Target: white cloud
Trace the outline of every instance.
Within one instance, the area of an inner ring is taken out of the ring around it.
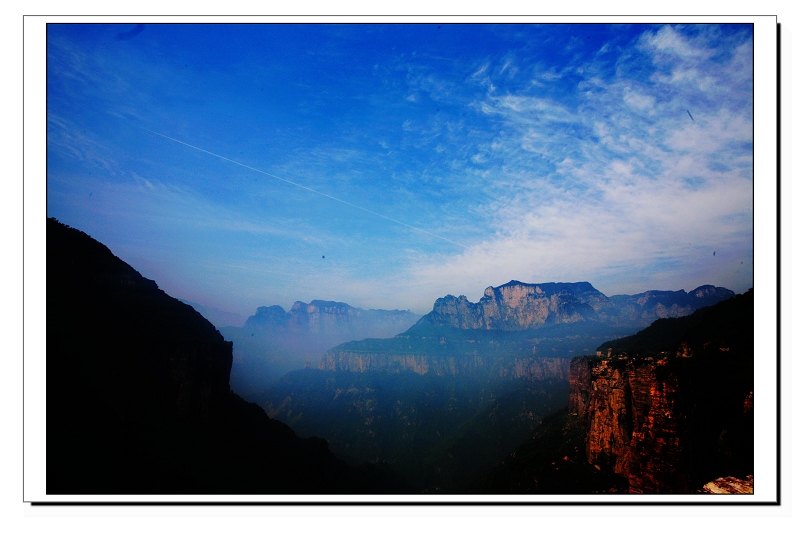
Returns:
[[[734,269],[709,263],[712,250],[740,265],[752,255],[752,165],[749,146],[752,142],[751,71],[752,43],[741,44],[722,62],[725,51],[712,48],[703,34],[688,38],[678,29],[667,26],[642,38],[642,49],[654,70],[651,82],[627,76],[623,68],[603,77],[595,69],[576,67],[574,72],[586,72],[577,100],[553,100],[513,90],[499,97],[491,92],[473,106],[485,115],[500,120],[499,133],[487,144],[499,165],[484,170],[493,177],[486,186],[488,202],[477,210],[487,217],[493,234],[454,257],[419,258],[412,270],[422,291],[446,288],[455,294],[470,286],[478,298],[483,287],[517,278],[524,281],[589,280],[610,293],[638,291],[651,288],[690,289],[704,283],[726,284],[742,291],[752,280],[752,270],[734,274]],[[481,156],[473,156],[472,163],[487,163]],[[694,123],[685,111],[690,106]]]
[[[562,78],[562,74],[556,73],[556,72],[552,70],[543,73],[539,75],[540,78],[546,81],[553,81]]]
[[[685,37],[671,26],[668,25],[661,28],[658,32],[654,34],[650,32],[644,34],[642,39],[644,44],[658,52],[671,55],[675,55],[684,58],[707,58],[713,56],[713,51],[705,48],[700,38],[692,40]]]
[[[630,90],[626,90],[623,99],[629,105],[640,110],[651,109],[654,104],[654,98],[651,96],[647,96]]]

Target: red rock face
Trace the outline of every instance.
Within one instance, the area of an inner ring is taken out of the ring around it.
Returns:
[[[660,378],[656,372],[656,363],[651,363],[638,368],[631,365],[627,373],[630,385],[633,416],[633,428],[629,448],[631,456],[628,475],[629,481],[629,491],[633,493],[690,492],[689,477],[682,465],[681,426],[685,417],[676,405],[678,386],[677,377],[671,372]]]
[[[700,317],[700,321],[685,332],[682,340],[660,356],[628,356],[624,354],[588,356],[573,359],[570,369],[570,410],[578,416],[585,431],[586,456],[588,463],[626,477],[630,493],[696,493],[710,480],[732,476],[743,479],[753,473],[753,316],[752,291],[744,294],[719,304]],[[696,298],[705,297],[710,288],[704,286]]]
[[[677,378],[659,361],[637,361],[621,359],[582,357],[572,361],[570,377],[571,390],[569,408],[580,416],[586,428],[586,452],[588,461],[602,468],[607,468],[628,479],[630,493],[689,492],[689,477],[681,462],[681,423],[684,417],[677,409]]]

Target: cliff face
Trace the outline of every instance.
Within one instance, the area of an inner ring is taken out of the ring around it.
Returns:
[[[445,325],[462,329],[479,329],[513,331],[525,330],[549,324],[569,323],[586,320],[597,320],[597,314],[593,305],[600,309],[608,304],[608,299],[588,283],[559,283],[529,284],[513,281],[496,288],[488,287],[480,301],[474,305],[463,296],[457,297],[447,296],[436,301],[432,312],[424,318],[433,325]]]
[[[577,414],[586,430],[586,456],[589,463],[604,467],[627,478],[630,493],[691,492],[691,479],[686,462],[682,458],[684,430],[682,424],[686,415],[680,408],[678,397],[678,379],[671,372],[656,372],[660,362],[616,361],[587,357],[575,360],[572,367],[576,375],[571,376],[570,408]]]
[[[543,379],[568,380],[570,359],[562,358],[547,358],[543,357],[522,359],[518,358],[499,358],[476,356],[465,356],[391,355],[337,351],[325,354],[319,366],[319,370],[355,372],[367,372],[376,371],[396,373],[409,371],[421,375],[448,376],[470,374],[480,374],[493,377],[535,380]]]
[[[699,287],[688,293],[684,291],[649,291],[639,294],[607,297],[587,282],[529,284],[513,281],[496,288],[488,287],[478,303],[470,303],[465,296],[456,297],[449,295],[436,301],[432,312],[423,318],[424,322],[439,326],[447,326],[463,329],[477,329],[511,331],[520,331],[547,326],[580,322],[600,322],[615,326],[633,325],[646,326],[658,318],[685,316],[702,307],[715,304],[734,295],[733,291],[708,285]]]
[[[687,332],[679,346],[659,357],[630,357],[626,355],[586,356],[573,359],[570,368],[570,389],[569,410],[576,415],[585,432],[586,457],[589,463],[625,477],[631,493],[680,493],[695,492],[712,478],[730,475],[744,477],[752,472],[753,457],[752,428],[753,399],[752,292],[712,307],[699,323]]]

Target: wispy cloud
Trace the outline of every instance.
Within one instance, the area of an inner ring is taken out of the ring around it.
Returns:
[[[752,231],[752,118],[750,106],[750,42],[742,43],[726,58],[726,42],[710,47],[711,36],[700,34],[691,38],[668,26],[641,36],[641,49],[653,72],[649,81],[620,69],[600,76],[587,64],[582,94],[568,103],[512,91],[500,97],[489,91],[477,107],[481,113],[499,118],[505,134],[496,135],[491,144],[495,160],[500,162],[491,172],[504,178],[489,186],[497,198],[481,207],[496,232],[491,237],[444,261],[419,261],[416,274],[425,286],[478,287],[522,276],[529,281],[588,279],[613,292],[634,291],[646,287],[691,288],[686,284],[720,283],[742,290],[751,281]],[[691,122],[684,109],[692,101],[696,122]],[[472,164],[486,164],[486,158],[481,154],[471,157]],[[719,267],[720,258],[744,270]],[[620,271],[631,271],[625,280],[617,278]]]

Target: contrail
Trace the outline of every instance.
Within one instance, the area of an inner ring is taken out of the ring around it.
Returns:
[[[143,130],[180,144],[248,169],[319,195],[351,207],[379,217],[414,230],[453,244],[462,248],[466,248],[466,246],[418,227],[413,226],[362,207],[356,205],[335,197],[300,184],[239,162],[190,144],[146,128],[133,124],[136,127]]]

